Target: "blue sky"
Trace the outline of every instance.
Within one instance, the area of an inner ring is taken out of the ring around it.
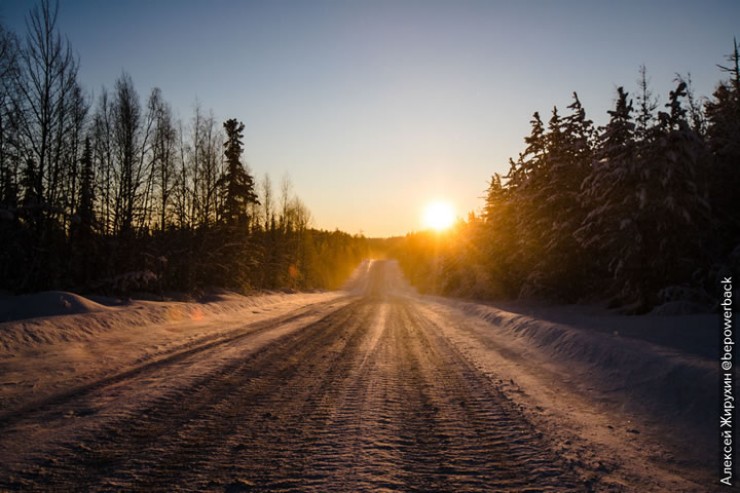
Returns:
[[[268,172],[276,185],[288,173],[296,191],[312,212],[314,226],[376,236],[401,234],[420,228],[421,208],[433,198],[452,200],[460,215],[479,208],[490,174],[508,170],[508,158],[521,152],[533,111],[548,114],[555,104],[565,113],[573,91],[577,91],[591,119],[603,124],[619,85],[634,93],[640,64],[646,64],[653,91],[663,104],[677,74],[691,73],[697,95],[710,95],[721,75],[716,66],[732,48],[733,36],[740,36],[740,2],[734,1],[415,1],[337,1],[135,0],[116,1],[62,0],[58,27],[69,38],[81,61],[80,80],[90,94],[98,94],[102,85],[111,88],[124,69],[131,75],[143,100],[156,85],[184,121],[190,120],[196,101],[220,120],[235,117],[245,122],[246,161],[257,178]],[[24,32],[24,19],[35,0],[7,0],[0,4],[0,21],[10,30]]]

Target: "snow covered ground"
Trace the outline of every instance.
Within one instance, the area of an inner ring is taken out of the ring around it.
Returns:
[[[718,462],[718,361],[705,355],[711,346],[716,352],[720,318],[714,315],[665,316],[614,316],[588,307],[545,306],[529,303],[482,304],[428,297],[425,303],[428,316],[459,320],[455,329],[446,331],[447,335],[478,368],[497,382],[528,417],[551,437],[560,453],[578,464],[588,464],[605,473],[602,481],[624,486],[627,491],[714,491],[718,480],[713,476]],[[695,481],[694,486],[687,485],[685,480]]]
[[[83,418],[95,410],[101,420],[115,413],[117,394],[152,401],[191,385],[197,375],[216,373],[240,354],[275,351],[273,341],[309,330],[335,331],[326,344],[342,347],[341,327],[329,321],[340,311],[357,333],[360,368],[352,364],[351,353],[327,350],[338,366],[327,363],[320,347],[305,350],[310,366],[331,372],[346,365],[352,375],[360,375],[375,360],[372,372],[383,382],[383,365],[397,365],[399,356],[381,352],[379,344],[391,344],[383,319],[396,331],[407,330],[417,339],[414,352],[426,345],[457,365],[469,364],[490,384],[493,394],[502,393],[557,455],[589,486],[583,491],[711,491],[716,456],[717,366],[711,352],[720,325],[716,316],[630,317],[609,315],[590,308],[540,306],[529,303],[483,304],[416,295],[401,278],[395,266],[380,268],[368,262],[361,265],[343,292],[304,294],[271,294],[249,297],[225,294],[202,303],[94,300],[63,292],[50,292],[0,300],[0,387],[0,425],[6,424],[15,437],[5,444],[23,449],[21,438],[28,432],[40,439],[51,435],[40,424],[12,425],[14,418],[26,412],[45,414],[44,407],[73,404],[72,415]],[[374,380],[359,380],[344,389],[348,405],[366,408],[358,391],[378,387]],[[98,401],[75,410],[79,400],[96,391],[103,394]],[[421,372],[443,372],[431,353]],[[157,382],[149,372],[161,367],[163,375]],[[66,421],[61,428],[72,434],[75,426]],[[475,375],[476,388],[490,385]],[[415,327],[404,327],[401,322],[407,315]],[[191,353],[199,368],[187,367]],[[426,331],[434,332],[433,338],[423,343]],[[392,344],[404,344],[402,337]]]
[[[342,292],[299,294],[270,294],[247,297],[234,294],[219,295],[204,303],[184,302],[121,301],[114,299],[98,298],[99,303],[72,293],[54,291],[0,299],[0,333],[0,409],[11,409],[14,404],[30,402],[138,364],[142,364],[163,354],[171,353],[206,338],[215,338],[243,325],[245,321],[254,322],[275,318],[298,309],[342,297]]]

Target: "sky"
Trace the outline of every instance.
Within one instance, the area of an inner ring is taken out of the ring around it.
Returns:
[[[246,1],[242,0],[60,0],[59,29],[70,41],[80,60],[79,80],[92,99],[104,86],[110,89],[124,71],[130,74],[143,101],[154,86],[159,88],[180,119],[189,122],[197,104],[220,120],[235,118],[245,122],[245,162],[258,180],[268,173],[277,189],[285,176],[312,213],[312,226],[374,236],[402,235],[420,228],[424,206],[434,200],[450,200],[460,217],[479,210],[492,173],[507,173],[509,159],[522,151],[533,111],[540,111],[546,120],[554,105],[564,114],[576,90],[591,120],[604,125],[619,85],[635,95],[640,66],[645,64],[653,93],[664,104],[678,74],[691,74],[696,96],[710,96],[722,75],[718,69],[732,49],[733,37],[740,37],[740,2],[734,0],[676,1],[532,0],[525,1],[337,0]],[[0,22],[9,30],[24,34],[26,17],[36,0],[1,0]]]

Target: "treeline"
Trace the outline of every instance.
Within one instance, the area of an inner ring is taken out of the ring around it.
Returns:
[[[285,180],[277,194],[268,175],[257,182],[243,162],[243,124],[234,118],[221,123],[197,107],[188,123],[176,120],[161,91],[155,88],[143,102],[129,74],[122,74],[111,90],[104,88],[94,100],[88,97],[77,79],[79,62],[56,28],[58,7],[45,0],[28,15],[28,31],[23,38],[0,27],[0,289],[18,292],[57,288],[117,292],[136,290],[191,291],[213,287],[236,289],[307,289],[335,287],[367,253],[366,239],[339,232],[316,231],[310,227],[310,213]]]
[[[730,77],[720,82],[711,98],[697,99],[691,91],[690,78],[678,77],[665,105],[660,108],[649,87],[643,66],[635,98],[620,86],[606,126],[595,128],[575,93],[565,116],[555,107],[547,121],[535,112],[525,148],[505,176],[493,175],[482,213],[470,217],[442,238],[430,233],[415,233],[396,243],[395,251],[408,275],[422,290],[476,297],[539,298],[568,302],[604,300],[640,313],[660,304],[680,300],[707,306],[715,302],[719,277],[740,271],[740,146],[740,73],[737,42],[728,66],[719,68]]]

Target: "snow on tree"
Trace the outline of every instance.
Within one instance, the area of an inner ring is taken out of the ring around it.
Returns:
[[[537,152],[529,161],[522,161],[522,167],[527,166],[528,170],[518,186],[515,201],[519,203],[517,227],[525,240],[521,247],[521,252],[526,260],[525,264],[531,266],[522,290],[522,296],[545,296],[571,300],[577,299],[583,284],[585,266],[578,255],[579,246],[574,237],[583,216],[579,198],[581,185],[588,173],[592,161],[594,131],[592,121],[588,119],[578,96],[574,93],[569,115],[561,117],[555,107],[548,123],[547,131],[543,133],[536,119],[528,143],[531,149]]]
[[[641,182],[642,170],[637,158],[635,135],[636,126],[632,114],[633,109],[632,102],[623,88],[619,86],[615,108],[609,111],[610,119],[606,126],[602,128],[598,140],[598,146],[591,172],[584,181],[581,193],[582,204],[588,212],[576,234],[579,243],[591,258],[595,259],[594,266],[611,277],[611,283],[608,287],[612,293],[627,299],[639,288],[633,284],[638,283],[641,275],[644,232],[639,227],[641,215],[650,212],[645,210],[647,193],[645,183]]]

